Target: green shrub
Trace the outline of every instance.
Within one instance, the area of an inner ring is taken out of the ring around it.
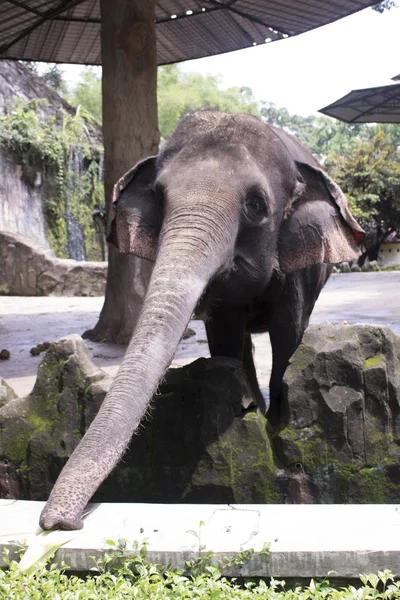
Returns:
[[[360,587],[349,586],[336,589],[326,580],[319,582],[311,579],[309,586],[286,587],[285,581],[256,579],[238,580],[224,577],[220,566],[213,564],[208,558],[188,563],[185,572],[146,562],[146,546],[138,547],[137,542],[130,554],[123,547],[124,561],[117,560],[123,555],[120,550],[107,556],[95,564],[100,573],[90,573],[83,577],[69,575],[65,564],[60,567],[53,564],[46,568],[42,566],[33,574],[20,573],[17,562],[6,559],[9,568],[0,571],[0,599],[15,600],[124,600],[129,598],[159,600],[197,599],[212,600],[241,600],[257,598],[268,600],[327,600],[400,599],[400,586],[388,570],[376,574],[360,575]],[[244,560],[253,553],[247,551]]]

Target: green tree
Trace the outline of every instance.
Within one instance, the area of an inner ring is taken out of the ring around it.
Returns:
[[[40,76],[39,73],[38,69],[38,65],[39,63],[33,61],[29,61],[21,60],[22,61],[18,61],[22,64],[29,70],[36,75]]]
[[[40,76],[48,85],[56,90],[60,94],[64,96],[67,92],[67,86],[61,68],[56,64],[51,66],[43,72]]]
[[[392,140],[383,128],[375,127],[373,136],[369,140],[359,139],[351,152],[341,155],[333,151],[327,159],[325,166],[342,188],[348,198],[351,211],[366,231],[368,235],[367,244],[375,255],[369,252],[370,258],[375,258],[381,242],[388,233],[400,228],[400,149],[392,143]]]
[[[383,0],[383,1],[371,7],[374,10],[380,13],[382,13],[386,10],[390,10],[392,8],[397,6],[396,2],[393,0]]]
[[[55,64],[47,63],[47,67],[44,71],[40,71],[39,67],[40,63],[33,61],[22,61],[18,61],[27,68],[35,75],[39,77],[45,81],[47,85],[48,85],[54,89],[60,94],[65,97],[68,91],[66,82],[65,82],[63,73],[59,65]]]
[[[285,107],[277,107],[275,103],[263,100],[261,103],[261,107],[260,112],[263,119],[270,124],[283,128],[295,135],[305,144],[310,147],[311,147],[315,131],[315,124],[316,118],[312,116],[303,117],[299,115],[292,115]]]
[[[85,67],[80,73],[79,79],[74,89],[67,96],[68,101],[75,106],[82,106],[100,123],[102,123],[102,93],[101,70],[95,67]]]
[[[278,108],[274,103],[266,101],[262,101],[260,110],[262,118],[271,124],[282,127],[299,138],[302,143],[306,145],[309,149],[323,161],[331,152],[336,152],[340,154],[351,151],[354,147],[360,137],[365,138],[369,137],[368,126],[360,124],[349,124],[323,116],[311,116],[303,117],[299,115],[293,115],[285,108]]]
[[[158,99],[159,127],[161,136],[164,140],[172,134],[182,117],[190,111],[200,107],[211,107],[230,112],[248,112],[256,115],[260,115],[257,103],[250,88],[246,87],[233,87],[226,89],[221,88],[221,76],[216,76],[182,72],[177,64],[158,68]],[[75,88],[68,96],[68,101],[74,105],[81,105],[101,123],[102,119],[101,76],[97,69],[88,67],[82,70],[79,80]]]
[[[169,65],[164,67],[160,67],[158,71],[158,96],[159,126],[161,135],[164,140],[172,134],[182,117],[192,110],[201,107],[210,107],[229,112],[246,112],[256,115],[260,115],[257,103],[249,87],[233,87],[226,89],[221,89],[221,76],[216,76],[182,72],[177,65]]]

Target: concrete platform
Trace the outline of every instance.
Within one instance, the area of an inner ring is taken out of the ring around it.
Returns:
[[[76,571],[94,570],[93,556],[100,557],[111,549],[104,540],[124,538],[130,542],[149,540],[147,560],[183,568],[186,559],[199,557],[199,548],[213,551],[220,557],[233,556],[252,547],[256,552],[250,560],[230,568],[227,574],[235,576],[264,576],[304,578],[325,577],[345,579],[356,578],[361,574],[389,568],[396,576],[400,576],[400,505],[173,505],[151,504],[102,504],[89,506],[91,511],[85,520],[84,529],[57,551],[55,561],[63,561]],[[32,544],[35,540],[39,515],[44,503],[26,501],[0,500],[0,566],[4,547],[15,548],[15,540]],[[257,554],[265,543],[271,543],[270,555]],[[66,539],[72,532],[65,532]]]

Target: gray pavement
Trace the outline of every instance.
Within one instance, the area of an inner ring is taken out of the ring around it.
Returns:
[[[30,354],[31,348],[44,341],[54,341],[72,333],[81,334],[96,324],[103,302],[103,298],[73,297],[4,297],[0,298],[0,349],[5,348],[12,352],[9,361],[0,361],[0,374],[21,397],[32,390],[41,356],[35,357]],[[311,319],[311,324],[327,320],[333,323],[345,321],[349,323],[373,323],[389,325],[395,332],[400,334],[400,272],[384,272],[380,273],[364,273],[336,274],[331,277],[320,296]],[[182,341],[177,351],[173,365],[180,366],[200,356],[208,356],[208,348],[203,322],[192,321],[191,326],[196,332],[196,336]],[[94,363],[114,376],[124,356],[125,347],[113,345],[88,342],[89,351]],[[271,368],[271,353],[268,334],[253,335],[257,370],[261,387],[267,387]]]

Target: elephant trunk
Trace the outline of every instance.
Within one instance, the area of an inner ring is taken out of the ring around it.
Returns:
[[[172,217],[164,229],[161,246],[142,311],[136,329],[118,373],[95,419],[59,476],[40,518],[40,525],[45,529],[82,529],[82,512],[88,501],[122,456],[147,409],[150,401],[161,379],[170,363],[198,300],[209,281],[226,259],[226,243],[221,244],[222,250],[218,259],[213,241],[216,232],[214,225],[208,233],[201,223],[207,219],[203,216],[196,216],[197,226],[195,231],[185,226],[183,221]],[[221,228],[222,239],[228,239],[226,232]]]

